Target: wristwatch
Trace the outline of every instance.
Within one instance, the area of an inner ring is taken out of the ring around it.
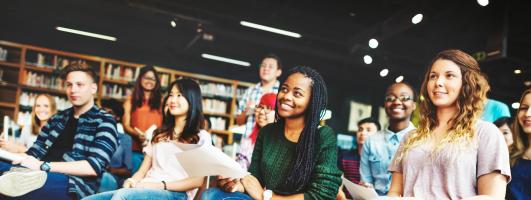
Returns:
[[[51,162],[43,162],[40,166],[40,170],[42,171],[49,172],[51,170],[50,163]]]
[[[272,190],[265,190],[263,193],[263,200],[271,200],[273,194]]]

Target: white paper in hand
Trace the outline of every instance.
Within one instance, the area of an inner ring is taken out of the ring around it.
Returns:
[[[0,149],[0,159],[11,161],[14,161],[23,159],[24,157],[20,155]]]
[[[153,124],[152,126],[147,129],[144,133],[145,133],[145,137],[147,141],[151,141],[151,140],[153,136],[154,131],[157,129],[157,126]]]
[[[378,199],[378,195],[374,189],[375,188],[370,188],[359,185],[354,183],[343,177],[342,176],[342,181],[344,186],[354,200],[371,200]]]
[[[201,147],[181,152],[176,154],[176,156],[182,167],[183,167],[190,177],[215,176],[219,175],[219,176],[235,178],[241,178],[249,174],[249,173],[242,169],[240,165],[234,160],[224,153],[218,149],[210,145],[203,145]]]

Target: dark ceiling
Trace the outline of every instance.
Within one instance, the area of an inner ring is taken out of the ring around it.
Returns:
[[[346,104],[342,101],[356,99],[378,105],[381,101],[384,88],[400,75],[404,75],[406,81],[418,87],[425,68],[436,53],[442,50],[452,48],[462,49],[480,59],[482,68],[490,78],[492,89],[490,96],[508,103],[515,102],[526,87],[523,82],[531,80],[531,59],[527,54],[531,46],[531,32],[528,28],[531,10],[525,1],[493,1],[486,7],[479,6],[475,0],[438,0],[434,1],[392,0],[352,1],[209,0],[181,1],[159,0],[68,0],[42,1],[18,0],[14,1],[3,1],[0,10],[0,39],[50,48],[135,62],[161,65],[181,70],[253,82],[258,80],[257,69],[261,56],[270,53],[279,54],[287,68],[297,65],[312,66],[322,73],[329,87],[331,103]],[[303,37],[298,39],[244,27],[238,23],[243,20],[300,33]],[[56,25],[118,37],[118,41],[113,42],[79,36],[56,31]],[[203,59],[200,53],[207,53],[252,62],[251,67],[244,67]],[[410,18],[417,13],[421,13],[425,16],[421,23],[413,25]],[[367,44],[370,38],[377,38],[380,44],[376,49],[369,48]],[[375,59],[371,65],[364,64],[362,57],[367,54]],[[378,74],[382,68],[388,68],[391,73],[382,79]],[[202,33],[213,35],[213,41],[203,40]],[[169,25],[173,18],[177,23],[175,29]],[[518,75],[512,73],[517,68],[524,72]],[[198,26],[202,32],[197,34]]]

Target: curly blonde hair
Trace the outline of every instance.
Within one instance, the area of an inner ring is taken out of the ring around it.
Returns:
[[[456,104],[458,112],[448,121],[449,127],[448,132],[441,141],[438,141],[433,151],[437,151],[445,144],[450,144],[458,147],[462,147],[471,143],[475,134],[475,123],[482,113],[484,105],[486,101],[486,93],[491,89],[485,77],[480,70],[478,62],[474,58],[462,51],[458,50],[444,50],[436,55],[429,66],[425,74],[421,89],[421,95],[427,98],[420,102],[420,119],[418,129],[409,135],[404,144],[403,149],[398,157],[397,161],[399,161],[414,147],[421,144],[429,138],[432,132],[439,124],[436,115],[437,108],[429,97],[427,87],[430,73],[434,63],[438,60],[446,60],[451,61],[459,67],[462,75],[462,86]]]
[[[513,136],[514,143],[509,147],[510,153],[510,163],[513,167],[522,156],[529,147],[529,143],[528,136],[523,130],[521,125],[518,120],[518,112],[515,117],[514,121],[511,127],[511,129]],[[530,89],[525,90],[521,97],[520,102],[521,105],[523,101],[524,100],[525,96],[531,94],[531,88],[528,88]]]

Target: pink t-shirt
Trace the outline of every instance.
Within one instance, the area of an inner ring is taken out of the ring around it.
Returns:
[[[476,122],[476,132],[472,144],[467,148],[453,152],[462,152],[452,154],[452,149],[451,145],[446,145],[442,147],[443,154],[437,153],[432,153],[432,143],[426,142],[410,150],[400,163],[396,161],[397,156],[403,151],[403,144],[411,133],[411,131],[402,142],[389,168],[390,172],[401,172],[403,177],[403,197],[418,197],[422,199],[460,199],[477,195],[477,181],[480,176],[496,171],[506,176],[509,182],[511,176],[510,169],[508,148],[505,143],[502,135],[497,127],[491,123],[480,120]]]
[[[177,146],[175,141],[161,141],[155,144],[149,143],[143,150],[146,155],[152,157],[152,163],[151,167],[144,178],[139,182],[162,182],[160,181],[172,182],[181,180],[185,179],[189,177],[188,175],[179,162],[174,154],[184,151]],[[211,145],[211,137],[209,133],[202,129],[198,134],[200,139],[197,144],[201,146],[204,145]],[[198,189],[188,190],[187,193],[188,199],[193,199]]]

